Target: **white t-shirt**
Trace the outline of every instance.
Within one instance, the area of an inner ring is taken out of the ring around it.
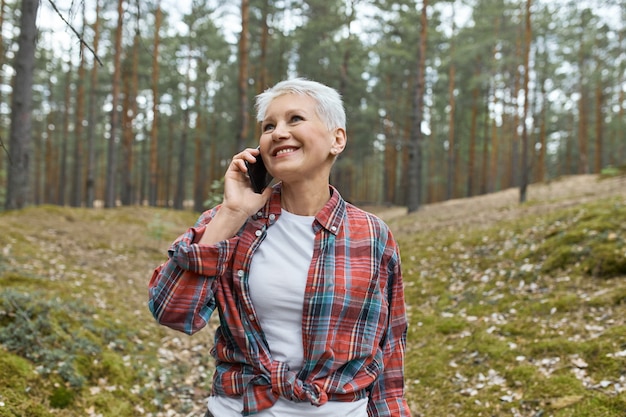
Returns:
[[[258,319],[269,346],[273,359],[288,364],[291,371],[297,372],[303,367],[302,317],[304,298],[308,271],[312,257],[315,237],[312,226],[315,216],[301,216],[282,210],[281,216],[273,226],[268,228],[266,237],[252,258],[249,279],[250,296]],[[306,402],[297,403],[280,397],[275,405],[255,415],[255,417],[285,417],[289,416],[308,417],[367,417],[367,398],[352,402],[331,401],[319,407]],[[242,415],[243,405],[241,398],[210,397],[208,402],[210,411],[217,417],[233,417]]]
[[[298,372],[303,364],[302,324],[303,304],[308,272],[313,253],[314,237],[313,226],[314,216],[298,216],[283,210],[276,224],[268,228],[266,237],[252,258],[249,279],[250,296],[259,322],[268,342],[273,359],[287,363],[292,371]]]

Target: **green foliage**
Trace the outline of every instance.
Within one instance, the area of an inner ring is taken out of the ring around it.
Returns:
[[[6,351],[0,357],[0,375],[12,374],[10,381],[16,378],[25,383],[36,378],[32,375],[39,375],[46,379],[57,382],[49,386],[48,402],[50,407],[60,409],[73,408],[87,386],[96,387],[104,383],[111,387],[127,387],[122,394],[104,392],[92,397],[95,404],[99,402],[111,412],[111,416],[134,416],[137,393],[125,392],[136,383],[141,371],[126,357],[129,349],[128,341],[137,337],[121,326],[110,326],[111,318],[102,319],[90,308],[78,302],[62,302],[58,299],[47,299],[42,292],[22,293],[12,290],[6,290],[0,293],[0,343]],[[11,390],[18,396],[20,391],[19,385],[12,385]],[[33,412],[31,415],[46,415]]]
[[[222,202],[223,198],[224,188],[224,179],[223,177],[219,180],[214,180],[211,184],[209,193],[207,198],[204,202],[204,206],[211,208]]]
[[[437,331],[445,335],[458,333],[466,327],[467,323],[459,318],[454,318],[450,319],[444,319],[439,322],[437,326]]]
[[[166,228],[164,224],[160,215],[156,214],[151,222],[148,226],[148,232],[151,237],[158,241],[160,241],[163,239]]]
[[[54,390],[50,398],[50,403],[51,407],[56,408],[65,408],[69,406],[73,402],[75,394],[73,391],[63,386],[60,386]]]
[[[592,204],[584,207],[565,211],[557,217],[549,220],[543,236],[539,236],[541,243],[527,254],[529,258],[542,263],[541,270],[546,273],[553,273],[570,268],[579,270],[590,276],[601,278],[609,278],[626,275],[626,224],[623,219],[626,206],[623,202],[617,201],[611,204]]]
[[[115,335],[99,331],[92,318],[93,314],[87,307],[77,302],[62,302],[58,300],[47,300],[43,293],[24,294],[11,290],[0,292],[0,342],[7,350],[30,360],[38,366],[38,371],[43,375],[58,374],[71,388],[80,389],[88,379],[78,368],[76,362],[80,356],[95,358],[101,354],[101,344],[95,341],[103,335],[108,339],[100,342],[107,342],[115,340]],[[68,398],[62,391],[54,396]]]
[[[537,394],[546,399],[550,398],[575,396],[584,394],[585,390],[579,380],[576,379],[575,375],[570,372],[563,371],[551,376],[545,380],[545,383],[541,385],[541,392]]]
[[[601,170],[601,177],[603,178],[607,178],[614,177],[622,175],[626,175],[626,166],[618,167],[614,167],[616,166],[609,165]]]
[[[0,417],[14,417],[23,416],[36,417],[51,416],[53,415],[44,404],[38,401],[31,401],[31,398],[43,397],[49,389],[49,383],[41,380],[32,364],[27,360],[17,355],[12,354],[0,348],[0,401],[4,404],[0,409]]]

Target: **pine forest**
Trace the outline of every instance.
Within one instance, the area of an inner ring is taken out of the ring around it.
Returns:
[[[519,187],[519,200],[524,202],[528,185],[568,175],[599,173],[626,165],[626,9],[622,0],[274,0],[207,1],[137,0],[0,0],[0,205],[6,210],[45,204],[85,207],[143,205],[200,211],[210,206],[221,193],[220,182],[230,157],[243,148],[256,146],[259,134],[253,111],[253,96],[282,79],[298,76],[326,83],[342,93],[348,116],[348,147],[335,166],[331,179],[345,198],[357,204],[405,205],[411,212],[425,204]]]

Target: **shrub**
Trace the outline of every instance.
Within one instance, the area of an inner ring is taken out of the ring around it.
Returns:
[[[93,314],[87,307],[75,301],[46,300],[42,293],[23,294],[13,290],[0,291],[0,342],[8,351],[24,357],[37,365],[38,372],[45,375],[58,374],[71,388],[80,389],[89,377],[84,372],[84,367],[80,366],[85,357],[95,357],[101,354],[102,348],[108,341],[117,340],[115,332],[98,331],[92,319]],[[54,402],[59,403],[69,401],[66,393],[58,392],[53,395]],[[100,340],[103,335],[109,340]]]

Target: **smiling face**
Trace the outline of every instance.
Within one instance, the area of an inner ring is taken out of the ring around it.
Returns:
[[[344,149],[346,137],[344,129],[340,128],[329,130],[318,114],[315,100],[309,96],[289,93],[277,97],[270,102],[261,125],[260,147],[263,158],[268,169],[274,176],[286,183],[292,183],[306,181],[322,181],[327,182],[331,167],[337,155]]]

